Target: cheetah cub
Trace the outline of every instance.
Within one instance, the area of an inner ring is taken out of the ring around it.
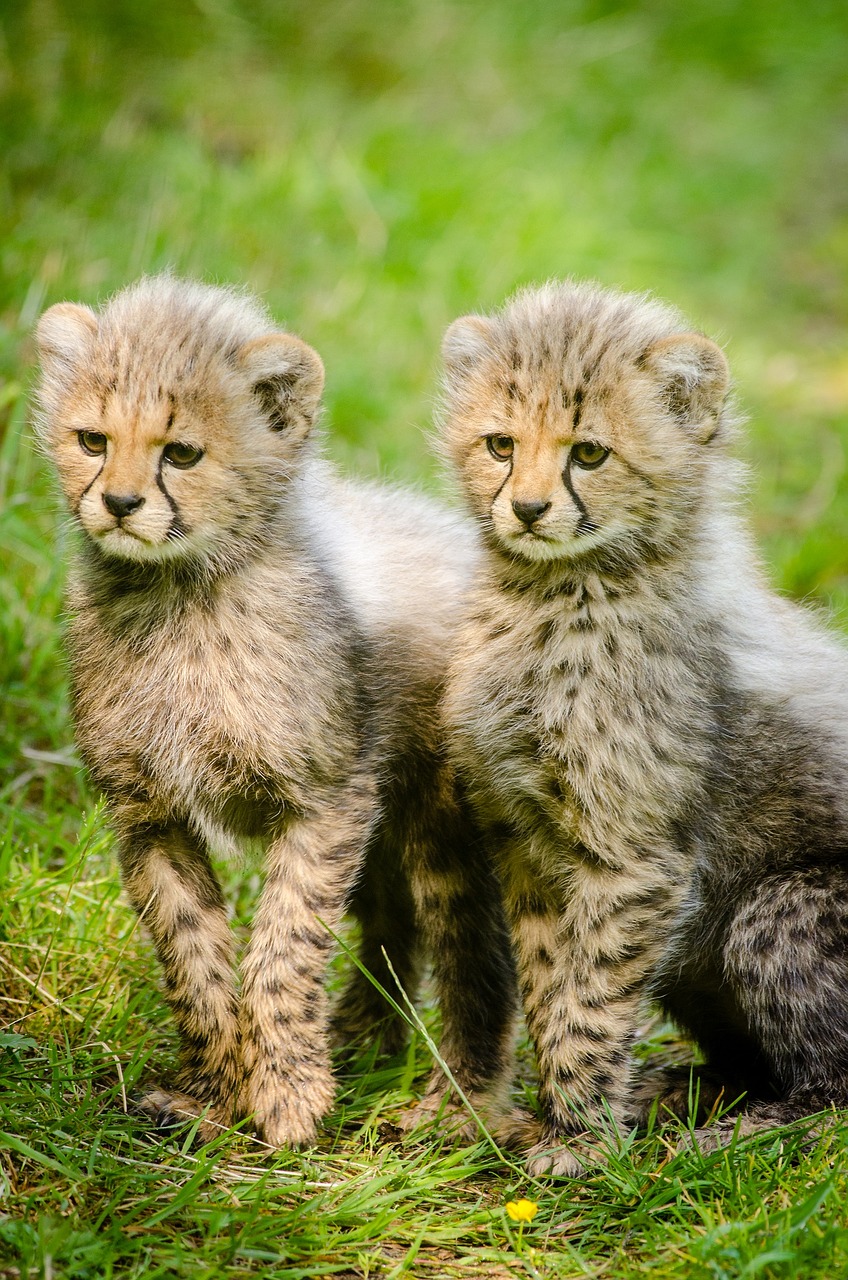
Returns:
[[[531,1169],[575,1176],[595,1154],[584,1133],[602,1122],[607,1105],[619,1125],[643,1115],[651,1093],[631,1081],[631,1050],[644,999],[652,996],[706,1055],[701,1101],[748,1099],[743,1130],[781,1123],[848,1100],[848,657],[811,617],[769,591],[737,508],[739,472],[726,447],[733,434],[726,360],[718,347],[657,301],[564,282],[520,293],[497,315],[456,320],[445,336],[444,450],[455,465],[488,549],[445,695],[455,758],[497,846],[529,1026],[539,1060],[542,1130],[530,1154]],[[668,1073],[657,1090],[661,1108],[685,1112],[688,1074]]]
[[[422,498],[380,487],[341,481],[318,455],[311,430],[319,409],[324,370],[316,353],[295,337],[278,331],[257,304],[234,292],[164,276],[145,279],[116,296],[98,313],[71,303],[52,307],[39,323],[41,430],[82,537],[69,593],[73,708],[80,751],[111,812],[126,891],[153,938],[181,1039],[183,1062],[177,1090],[155,1090],[143,1105],[163,1123],[207,1109],[204,1137],[239,1115],[253,1115],[259,1135],[271,1146],[311,1143],[333,1097],[323,979],[334,930],[348,904],[361,921],[361,962],[392,990],[382,947],[407,990],[414,990],[425,952],[431,956],[443,1012],[443,1057],[479,1104],[496,1110],[509,1077],[513,989],[508,933],[495,880],[480,855],[477,831],[456,801],[437,726],[437,706],[456,614],[478,555],[472,529]],[[236,988],[232,934],[209,851],[251,848],[264,855],[264,884]],[[357,972],[334,1018],[337,1039],[384,1022],[387,1004]],[[384,1038],[395,1048],[400,1027],[388,1025]],[[427,1097],[431,1110],[441,1094],[435,1079]]]

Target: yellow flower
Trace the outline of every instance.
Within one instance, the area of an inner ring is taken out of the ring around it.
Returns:
[[[527,1199],[520,1199],[517,1201],[511,1201],[506,1203],[506,1211],[511,1220],[521,1223],[527,1222],[531,1222],[538,1210],[538,1204]]]

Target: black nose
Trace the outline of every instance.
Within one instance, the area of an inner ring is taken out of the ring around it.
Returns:
[[[105,506],[110,513],[120,519],[134,512],[144,504],[146,498],[136,495],[119,495],[104,493],[102,499]]]
[[[551,504],[543,501],[528,502],[512,501],[512,508],[517,518],[529,527],[547,511]]]

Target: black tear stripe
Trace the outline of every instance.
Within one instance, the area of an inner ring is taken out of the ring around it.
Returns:
[[[513,471],[514,459],[514,455],[509,458],[509,465],[507,473],[503,481],[494,495],[490,504],[490,517],[494,506],[503,489],[511,477]]]
[[[105,467],[106,456],[104,453],[101,464],[97,472],[93,478],[81,493],[75,509],[75,514],[79,515],[82,502],[84,498],[100,477]]]
[[[156,482],[157,486],[165,498],[172,513],[172,520],[167,534],[168,538],[186,536],[190,531],[190,527],[184,521],[177,503],[165,486],[162,476],[162,471],[164,463],[164,452],[160,457],[156,475]]]
[[[563,482],[579,513],[579,518],[576,531],[578,536],[582,533],[590,533],[596,531],[598,526],[588,515],[587,508],[576,492],[571,477],[572,461],[570,452],[562,476]]]

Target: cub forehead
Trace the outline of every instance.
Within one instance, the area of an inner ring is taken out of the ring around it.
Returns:
[[[443,349],[449,385],[480,373],[510,397],[537,386],[550,392],[558,387],[569,396],[585,397],[590,391],[598,397],[638,371],[645,352],[660,339],[686,328],[682,316],[674,309],[645,295],[620,294],[591,284],[563,282],[522,290],[491,317],[469,316],[454,322],[446,334]]]
[[[222,378],[207,367],[201,379],[172,377],[161,366],[138,371],[136,376],[121,376],[120,366],[93,349],[89,360],[71,374],[64,385],[61,402],[61,419],[64,426],[72,431],[88,430],[101,432],[124,447],[157,447],[176,438],[192,439],[197,443],[212,431],[217,435],[226,434],[226,427],[232,416],[232,376],[226,369]]]
[[[563,353],[558,357],[529,352],[527,360],[510,359],[508,373],[502,369],[493,370],[489,382],[490,395],[498,402],[505,417],[514,423],[528,422],[538,429],[555,429],[557,424],[568,427],[569,434],[585,423],[588,417],[611,409],[620,393],[637,372],[635,366],[605,363],[586,366],[570,353]]]
[[[613,342],[589,341],[594,335],[588,334],[559,349],[543,339],[535,346],[524,334],[501,360],[501,370],[493,380],[493,389],[505,402],[509,412],[542,411],[555,415],[559,410],[568,413],[576,426],[590,413],[599,409],[609,411],[618,399],[639,382],[643,374],[640,362],[643,348],[636,351],[619,348]]]
[[[639,375],[638,366],[607,358],[586,365],[574,351],[554,351],[549,347],[516,346],[497,356],[486,368],[478,370],[481,376],[461,418],[472,435],[495,430],[521,441],[563,446],[580,439],[603,438],[608,444],[631,415],[632,401]]]
[[[82,375],[116,412],[128,412],[135,408],[148,415],[164,412],[166,419],[177,414],[205,415],[223,397],[241,391],[248,381],[237,365],[234,350],[219,345],[208,335],[172,325],[156,334],[128,329],[111,333],[107,327],[94,347]]]
[[[89,388],[95,393],[119,392],[137,402],[156,403],[170,392],[184,397],[200,395],[211,379],[225,382],[237,376],[237,354],[244,345],[274,331],[270,319],[258,304],[234,290],[161,276],[146,278],[118,293],[97,313],[76,304],[58,304],[42,316],[37,331],[45,381],[73,385],[82,394]]]

